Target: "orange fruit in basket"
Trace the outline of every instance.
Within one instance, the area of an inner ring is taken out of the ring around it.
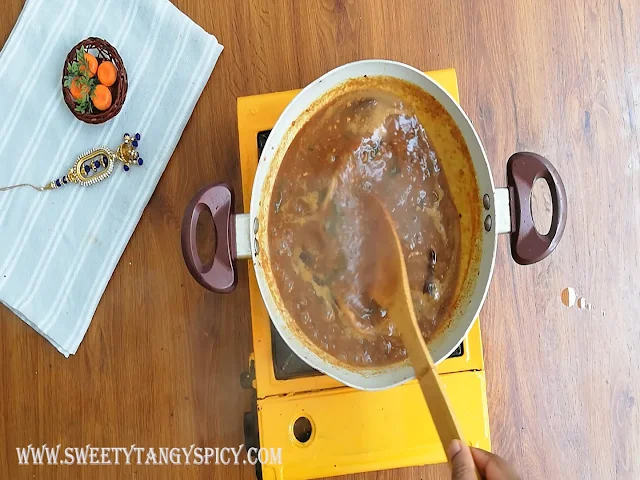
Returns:
[[[98,69],[98,62],[96,58],[92,54],[85,52],[84,57],[89,70],[88,74],[86,71],[85,65],[80,65],[79,70],[84,73],[90,78],[94,77]]]
[[[78,100],[83,98],[89,91],[89,86],[81,84],[78,77],[77,77],[72,80],[71,86],[69,88],[70,92],[74,99]]]
[[[100,84],[95,87],[92,97],[92,101],[94,106],[99,110],[104,111],[108,109],[112,104],[112,96],[111,92],[107,86]]]
[[[108,87],[112,86],[116,82],[117,72],[116,68],[113,63],[108,61],[103,61],[99,66],[97,72],[99,82]]]

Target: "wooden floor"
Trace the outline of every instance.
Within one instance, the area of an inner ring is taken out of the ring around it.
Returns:
[[[511,260],[506,238],[500,240],[494,277],[482,316],[493,449],[513,462],[525,479],[640,479],[640,134],[640,4],[635,0],[567,0],[379,1],[175,0],[176,5],[226,46],[211,79],[107,289],[78,355],[65,360],[51,345],[4,308],[0,309],[0,479],[134,478],[252,479],[251,467],[19,467],[15,447],[46,444],[113,446],[231,446],[243,443],[242,414],[249,406],[249,396],[238,384],[250,350],[247,269],[241,268],[238,290],[226,297],[204,291],[189,275],[181,256],[179,230],[184,207],[198,188],[210,182],[227,180],[240,192],[236,106],[237,96],[299,88],[341,63],[364,58],[390,58],[424,69],[457,68],[463,106],[477,128],[488,154],[497,186],[505,185],[505,160],[516,150],[531,150],[551,158],[565,180],[569,201],[568,227],[557,251],[541,264],[521,268]],[[449,479],[447,466],[357,475],[355,479]],[[4,0],[0,15],[0,45],[4,44],[22,8],[23,0]],[[560,292],[571,285],[596,307],[591,312],[562,306]]]

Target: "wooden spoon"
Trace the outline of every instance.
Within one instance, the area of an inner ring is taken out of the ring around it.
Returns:
[[[406,267],[401,245],[393,222],[387,210],[376,197],[372,197],[369,206],[374,230],[370,241],[375,241],[375,257],[371,260],[376,262],[375,274],[369,288],[370,293],[375,301],[386,310],[399,332],[407,352],[445,452],[454,438],[465,442],[459,425],[455,419],[432,358],[419,328],[414,310]],[[481,478],[477,470],[476,477]]]

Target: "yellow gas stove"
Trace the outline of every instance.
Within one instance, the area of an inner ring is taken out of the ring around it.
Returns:
[[[248,371],[243,374],[243,387],[253,390],[253,408],[244,417],[246,447],[282,448],[282,465],[257,465],[255,474],[266,480],[285,480],[319,478],[353,473],[446,462],[446,457],[416,380],[385,391],[365,392],[350,388],[308,366],[290,350],[272,325],[260,294],[253,268],[249,264],[249,276],[253,345]],[[490,438],[482,346],[479,324],[477,320],[468,335],[454,354],[438,366],[448,396],[466,437],[472,445],[490,450]],[[290,91],[239,98],[237,106],[242,181],[245,211],[249,211],[252,186],[260,154],[270,131],[281,113],[298,91]],[[457,77],[453,68],[427,73],[458,101]]]

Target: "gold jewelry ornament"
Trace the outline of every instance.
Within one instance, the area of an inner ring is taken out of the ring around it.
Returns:
[[[143,160],[139,155],[137,148],[141,138],[139,132],[132,136],[125,133],[122,143],[115,152],[105,147],[100,147],[92,149],[79,156],[74,164],[66,175],[53,181],[42,187],[35,186],[30,184],[23,184],[0,188],[0,192],[26,186],[31,187],[39,191],[55,190],[69,183],[75,183],[84,186],[89,186],[105,180],[111,175],[115,167],[116,161],[123,163],[123,169],[128,172],[133,165],[143,166]]]

